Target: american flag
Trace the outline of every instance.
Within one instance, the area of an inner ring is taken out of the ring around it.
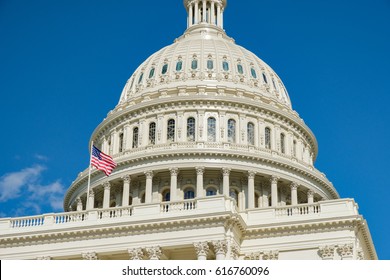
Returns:
[[[111,156],[105,154],[93,145],[92,149],[91,164],[99,170],[101,170],[108,176],[111,174],[112,170],[116,167],[116,163],[113,160]]]

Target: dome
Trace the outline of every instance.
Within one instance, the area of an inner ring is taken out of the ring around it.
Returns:
[[[286,89],[278,75],[263,61],[250,51],[236,44],[232,38],[228,37],[221,28],[207,23],[201,23],[188,28],[184,35],[179,38],[172,44],[156,52],[140,65],[128,81],[121,95],[119,103],[130,102],[140,96],[144,96],[168,87],[187,87],[203,85],[211,87],[216,87],[222,83],[227,88],[231,88],[252,94],[252,99],[259,99],[272,100],[291,109],[291,103]]]

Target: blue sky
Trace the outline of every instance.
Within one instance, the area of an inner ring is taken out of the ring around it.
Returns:
[[[186,25],[186,13],[181,0],[158,1],[102,0],[49,0],[21,1],[0,0],[0,107],[1,129],[0,145],[2,158],[0,162],[0,217],[19,216],[62,211],[62,196],[79,172],[89,165],[88,141],[93,130],[117,103],[124,84],[138,65],[154,52],[171,43],[184,32]],[[247,0],[229,0],[225,15],[225,30],[236,42],[255,53],[272,67],[283,80],[289,92],[294,108],[314,132],[319,144],[319,155],[315,165],[320,171],[324,172],[343,198],[353,198],[358,202],[361,214],[367,219],[379,257],[390,260],[390,220],[388,216],[390,139],[390,111],[388,107],[390,100],[390,0],[353,1],[341,0],[275,0],[271,1]]]

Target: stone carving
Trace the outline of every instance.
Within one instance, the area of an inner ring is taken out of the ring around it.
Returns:
[[[40,256],[42,257],[37,257],[36,260],[52,260],[52,257],[48,256]]]
[[[323,258],[321,259],[328,260],[333,260],[334,258],[335,248],[336,247],[331,245],[329,246],[324,246],[319,248],[319,255]]]
[[[162,254],[161,248],[158,246],[154,246],[156,247],[150,247],[145,249],[148,259],[153,260],[159,260],[161,258]]]
[[[130,260],[143,260],[144,258],[144,253],[142,249],[143,248],[131,248],[133,249],[128,249],[129,256]]]
[[[231,249],[230,256],[231,254],[231,259],[236,260],[237,260],[239,256],[240,248],[237,244],[233,244],[231,245]]]
[[[212,244],[214,248],[216,255],[221,254],[226,255],[227,249],[227,242],[224,240],[220,240],[216,241],[213,241]]]
[[[194,243],[195,250],[198,257],[198,259],[202,259],[206,260],[208,255],[210,251],[210,249],[208,243],[208,242],[204,241],[206,242],[202,242]]]
[[[85,260],[98,260],[98,258],[96,252],[85,252],[87,253],[82,253],[82,259]]]
[[[279,255],[279,251],[275,250],[277,251],[268,251],[264,252],[261,254],[262,258],[262,260],[278,260]]]
[[[339,245],[337,249],[337,251],[341,257],[343,259],[348,258],[352,258],[353,256],[353,244],[346,244],[342,245]]]

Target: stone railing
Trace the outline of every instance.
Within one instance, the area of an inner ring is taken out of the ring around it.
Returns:
[[[289,216],[306,215],[320,213],[321,209],[320,204],[316,203],[318,204],[303,205],[289,206],[276,208],[275,211],[276,216]]]
[[[161,203],[161,212],[164,213],[172,212],[189,211],[196,209],[197,204],[195,199],[191,199],[193,200],[188,200],[177,202],[165,202]]]

